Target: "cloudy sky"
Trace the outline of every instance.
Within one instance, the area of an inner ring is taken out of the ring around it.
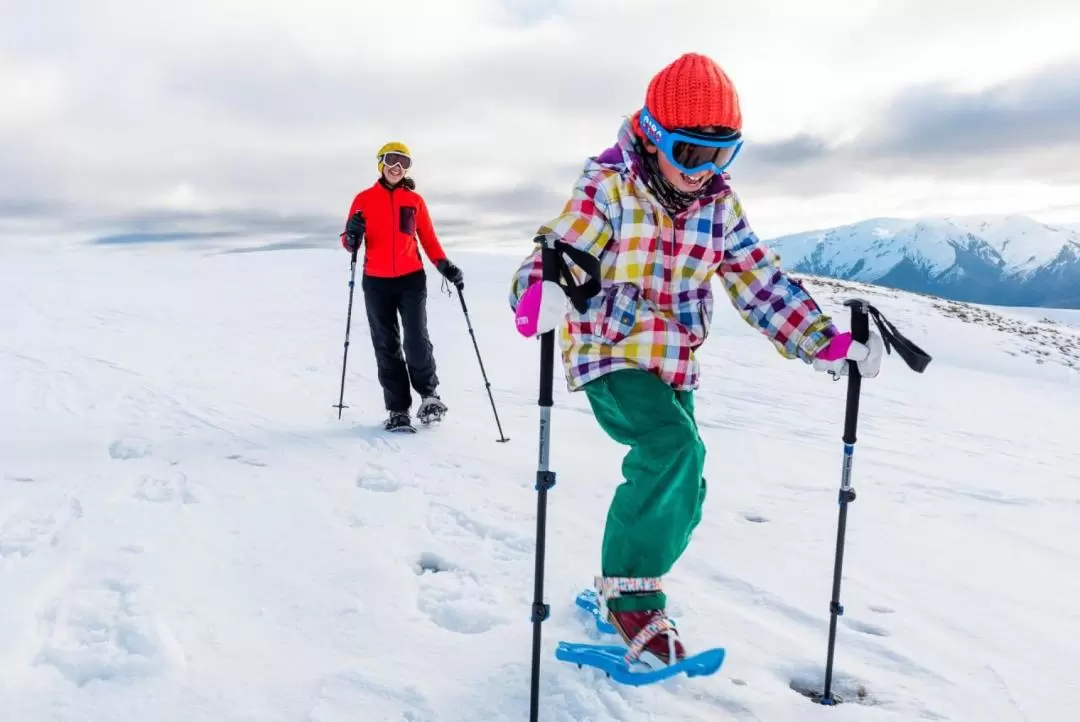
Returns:
[[[886,215],[1025,213],[1052,223],[1080,223],[1080,4],[1074,0],[850,0],[741,2],[688,0],[183,0],[0,0],[0,238],[60,232],[82,239],[188,233],[323,237],[334,243],[353,195],[376,179],[374,152],[386,140],[404,140],[415,153],[414,176],[445,237],[528,243],[532,229],[558,210],[583,160],[611,144],[622,118],[642,103],[649,77],[684,51],[709,53],[730,72],[742,97],[747,145],[732,174],[757,230],[766,237]]]

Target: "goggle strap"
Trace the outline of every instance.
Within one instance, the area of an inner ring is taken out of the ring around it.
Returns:
[[[643,106],[639,115],[639,126],[649,140],[658,146],[666,140],[672,144],[682,141],[690,144],[721,148],[735,145],[741,138],[741,133],[737,131],[733,135],[715,136],[683,130],[669,130],[653,117],[647,108]]]

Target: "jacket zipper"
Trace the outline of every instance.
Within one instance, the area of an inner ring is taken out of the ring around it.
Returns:
[[[396,276],[396,237],[398,233],[398,220],[396,217],[396,208],[394,196],[394,188],[389,189],[392,210],[391,217],[391,237],[392,275]]]

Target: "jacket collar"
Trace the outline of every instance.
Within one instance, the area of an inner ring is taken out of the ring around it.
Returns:
[[[598,155],[588,160],[584,168],[586,172],[604,169],[613,169],[631,176],[641,184],[644,189],[646,185],[644,177],[647,171],[639,150],[638,139],[631,126],[631,117],[623,120],[618,132],[616,143]],[[714,175],[706,192],[699,197],[691,207],[709,203],[717,197],[730,190],[730,177],[726,172]]]
[[[415,182],[411,177],[407,176],[399,183],[396,186],[392,186],[386,181],[385,177],[380,174],[374,185],[379,186],[390,192],[402,188],[409,190],[415,190]]]

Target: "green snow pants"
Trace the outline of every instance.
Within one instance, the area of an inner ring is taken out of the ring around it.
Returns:
[[[605,375],[583,386],[599,425],[617,443],[630,447],[622,463],[623,482],[617,487],[607,516],[602,545],[602,574],[607,577],[661,577],[668,573],[688,545],[691,533],[699,523],[707,486],[702,475],[706,450],[696,428],[692,391],[676,391],[654,374],[637,370],[619,370]],[[663,592],[614,597],[607,604],[612,611],[631,611],[664,608],[667,600]]]

